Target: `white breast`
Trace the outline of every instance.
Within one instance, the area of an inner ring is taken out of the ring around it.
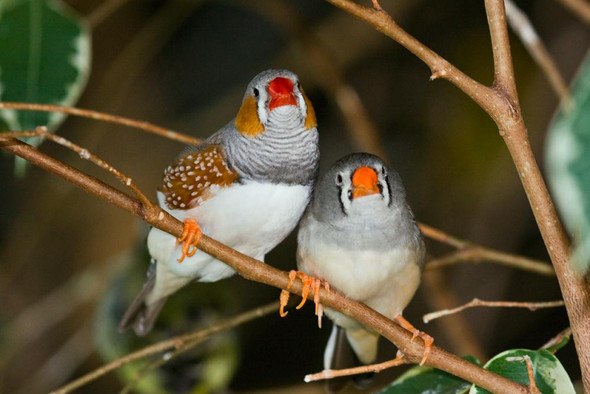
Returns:
[[[185,211],[168,209],[163,203],[163,196],[159,192],[160,205],[171,214],[180,220],[184,220],[189,217],[194,217],[201,227],[203,233],[249,256],[260,259],[286,237],[297,224],[308,202],[311,188],[307,186],[249,182],[244,184],[219,189],[215,196],[205,201],[196,207]],[[234,271],[223,263],[200,251],[190,258],[185,259],[182,263],[176,263],[181,253],[173,236],[155,229],[150,232],[148,243],[151,255],[176,275],[197,278],[201,281],[215,281],[232,275]]]
[[[349,298],[363,302],[391,319],[401,313],[413,296],[420,282],[420,269],[416,263],[417,255],[412,251],[405,248],[396,248],[385,251],[367,250],[352,250],[343,245],[327,244],[316,241],[312,231],[300,230],[298,242],[298,264],[300,269],[311,275],[324,279]]]

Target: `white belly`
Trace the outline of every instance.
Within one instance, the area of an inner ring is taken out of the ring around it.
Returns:
[[[182,221],[193,216],[201,227],[203,233],[241,252],[257,259],[261,259],[290,233],[298,222],[309,200],[310,187],[298,185],[271,184],[250,182],[245,184],[219,189],[215,196],[203,202],[199,206],[185,211],[168,209],[163,202],[163,196],[158,193],[161,206],[171,214]],[[150,253],[160,264],[164,264],[171,273],[184,277],[197,278],[201,281],[215,281],[232,275],[234,271],[223,263],[200,251],[193,256],[180,263],[176,262],[182,253],[173,236],[153,228],[148,237],[148,246]]]
[[[300,231],[298,250],[298,262],[299,268],[310,275],[324,279],[346,296],[350,298],[364,303],[388,317],[392,318],[401,313],[413,296],[420,282],[420,269],[416,261],[416,254],[405,248],[392,249],[387,251],[361,250],[351,250],[342,245],[327,245],[314,241],[312,232]]]

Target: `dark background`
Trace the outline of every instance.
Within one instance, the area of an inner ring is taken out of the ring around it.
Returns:
[[[123,1],[103,22],[94,19],[102,1],[69,0],[70,6],[93,21],[93,56],[91,77],[78,106],[143,120],[198,137],[207,137],[235,116],[248,80],[264,69],[278,67],[295,70],[314,105],[319,122],[322,170],[348,152],[369,149],[355,138],[337,103],[339,83],[346,83],[356,91],[379,137],[377,145],[403,177],[410,203],[418,220],[466,240],[548,262],[548,257],[510,157],[492,120],[460,91],[446,81],[429,82],[429,69],[401,46],[333,6],[320,0],[192,1]],[[152,336],[140,340],[114,332],[114,324],[141,284],[148,260],[145,250],[146,223],[34,167],[21,179],[13,178],[13,158],[0,154],[0,347],[0,392],[46,392],[126,352],[278,298],[279,290],[236,277],[214,284],[188,286],[170,301]],[[483,361],[508,348],[538,348],[568,325],[565,310],[473,309],[459,315],[463,329],[449,328],[450,317],[424,325],[421,316],[440,307],[444,290],[451,292],[452,307],[476,297],[488,300],[541,301],[561,298],[556,279],[492,264],[462,264],[425,274],[425,281],[404,315],[418,327],[433,335],[437,345],[461,355],[469,349]],[[275,313],[203,345],[190,356],[173,362],[157,375],[167,391],[186,392],[205,372],[201,364],[217,354],[237,369],[227,391],[254,392],[323,392],[322,384],[302,384],[303,374],[319,371],[329,328],[318,329],[310,305],[281,320]],[[382,0],[381,4],[403,28],[472,77],[489,86],[493,78],[491,51],[483,1],[463,0],[450,1]],[[135,130],[80,118],[68,118],[58,133],[89,149],[125,173],[153,200],[165,166],[183,149],[182,144]],[[588,27],[554,0],[518,1],[531,19],[567,81],[571,79],[589,44]],[[557,104],[556,96],[517,38],[510,35],[521,106],[537,157],[542,167],[544,134]],[[60,147],[45,142],[40,149],[120,188],[108,175]],[[285,270],[295,268],[293,235],[267,256],[266,262]],[[107,375],[78,392],[117,392],[122,386],[115,373]],[[557,354],[574,381],[580,377],[572,341]],[[429,255],[438,256],[452,249],[428,240]],[[396,350],[383,340],[380,359],[393,358]],[[380,374],[379,385],[389,381],[404,368]]]

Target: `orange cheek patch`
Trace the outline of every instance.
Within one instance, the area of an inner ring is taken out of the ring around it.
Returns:
[[[314,109],[310,101],[304,92],[302,88],[301,91],[306,105],[307,111],[305,121],[305,127],[306,129],[310,129],[314,127],[317,127],[317,121]]]
[[[248,96],[244,101],[235,119],[235,125],[238,131],[242,134],[249,137],[255,137],[264,131],[264,128],[258,117],[256,101],[253,96]]]

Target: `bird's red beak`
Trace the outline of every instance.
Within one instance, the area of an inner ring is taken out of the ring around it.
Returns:
[[[362,166],[357,169],[354,173],[352,179],[352,187],[353,185],[352,195],[353,199],[366,196],[380,193],[378,185],[378,177],[376,171],[370,167]]]
[[[269,105],[269,109],[272,110],[278,107],[288,105],[297,105],[297,102],[293,93],[293,83],[288,78],[278,77],[273,79],[268,86],[267,90],[271,98]]]

